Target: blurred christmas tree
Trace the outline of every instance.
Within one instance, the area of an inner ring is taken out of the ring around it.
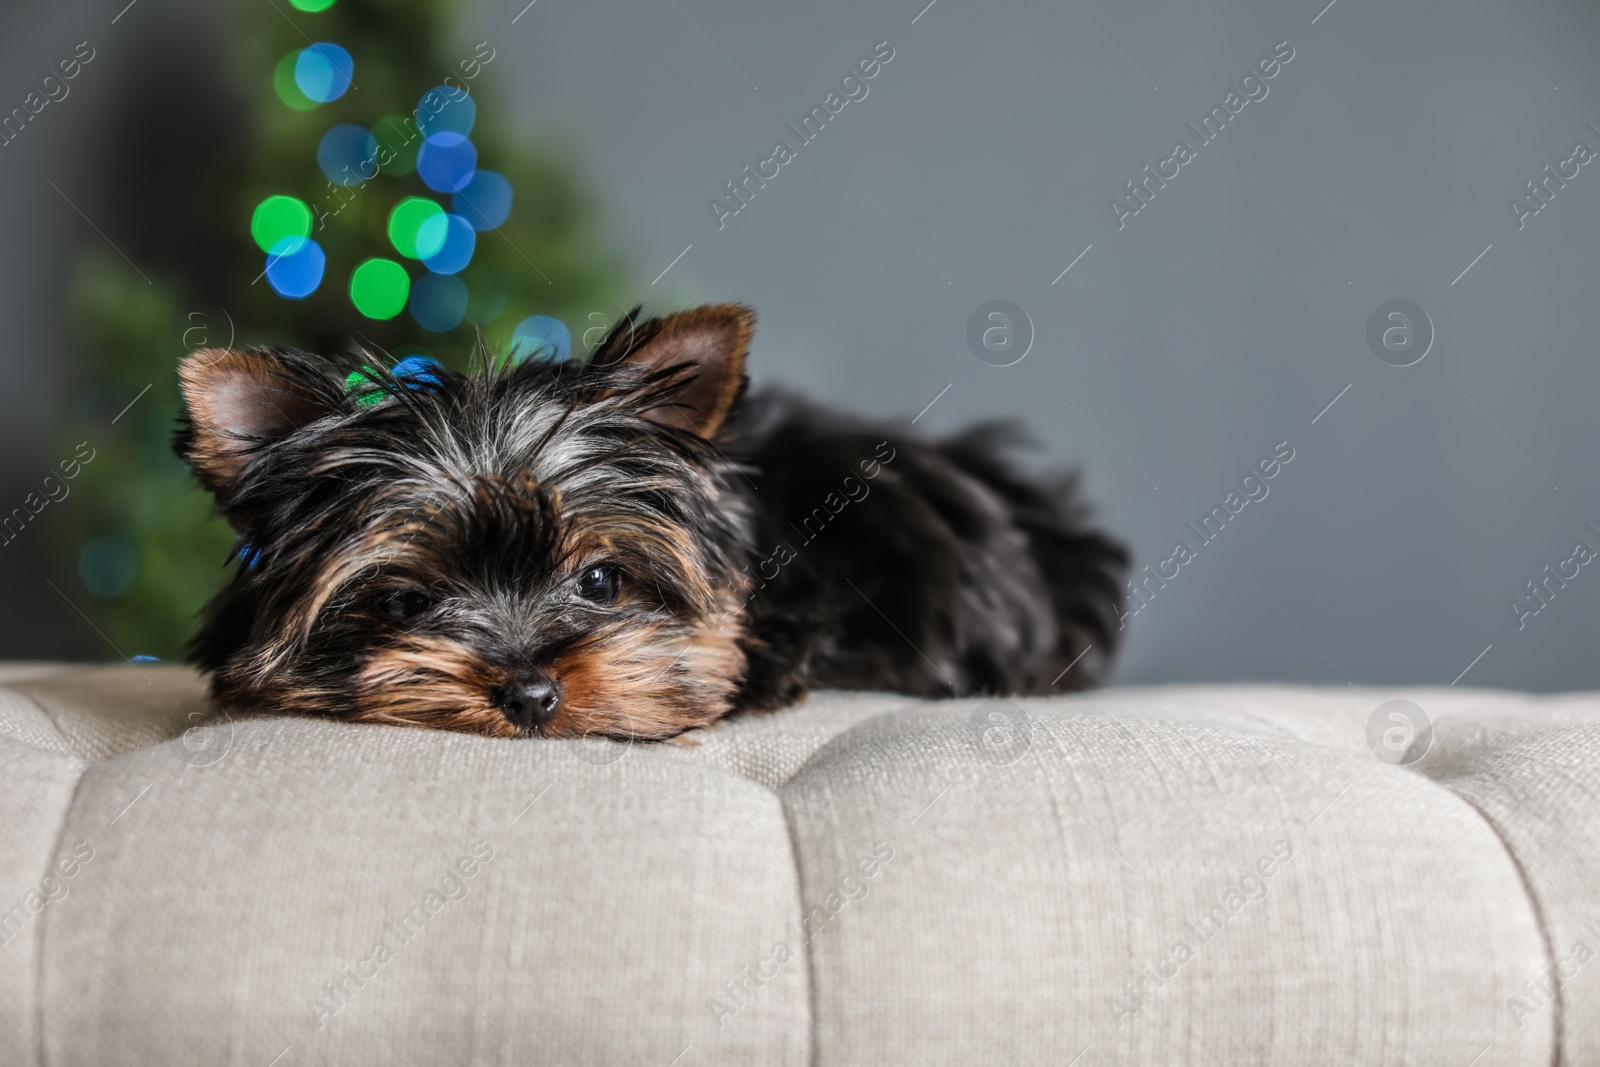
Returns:
[[[291,0],[292,12],[273,0],[247,0],[236,65],[250,130],[209,195],[187,199],[182,210],[202,212],[218,252],[201,267],[142,276],[107,251],[82,262],[75,300],[84,356],[80,401],[67,442],[89,441],[96,452],[72,487],[79,497],[61,559],[76,600],[126,655],[178,656],[203,602],[223,581],[236,538],[168,449],[179,401],[174,370],[183,352],[203,347],[272,342],[328,352],[357,341],[400,358],[421,353],[463,367],[478,327],[495,346],[536,358],[580,358],[616,316],[614,269],[596,250],[588,207],[562,165],[516,147],[494,121],[487,73],[505,61],[490,43],[452,45],[453,0]],[[220,130],[212,151],[232,152]],[[562,321],[582,326],[576,345]]]

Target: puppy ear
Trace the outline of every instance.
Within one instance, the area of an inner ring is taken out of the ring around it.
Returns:
[[[735,303],[704,306],[635,325],[633,313],[614,329],[591,360],[597,365],[632,364],[663,370],[686,368],[683,383],[658,405],[647,410],[647,417],[660,424],[688,430],[707,438],[715,436],[746,383],[745,366],[755,322],[753,310]]]
[[[262,448],[340,408],[342,397],[326,376],[300,354],[265,350],[203,349],[182,359],[177,372],[186,407],[185,416],[174,443],[175,452],[189,464],[203,485],[226,504],[247,461]]]

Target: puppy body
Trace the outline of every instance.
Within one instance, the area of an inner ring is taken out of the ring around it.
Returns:
[[[180,367],[187,408],[175,445],[242,537],[242,560],[230,583],[210,604],[192,651],[220,702],[502,735],[668,737],[736,710],[782,707],[814,687],[890,689],[924,696],[1053,692],[1095,684],[1115,646],[1124,550],[1084,525],[1069,482],[1024,478],[1004,459],[1005,432],[992,426],[933,443],[902,428],[847,419],[777,391],[745,396],[744,361],[754,321],[746,309],[725,305],[618,327],[587,364],[528,362],[469,376],[435,367],[407,379],[361,358],[323,359],[287,350],[201,351]]]
[[[1089,687],[1102,679],[1116,643],[1120,576],[1127,559],[1121,547],[1084,527],[1071,478],[1033,481],[1019,474],[1003,455],[1015,434],[1003,423],[984,426],[936,443],[913,435],[906,427],[851,420],[779,391],[752,395],[736,415],[731,445],[758,473],[748,490],[754,502],[758,589],[749,601],[747,624],[756,646],[741,695],[746,702],[763,706],[788,704],[809,685],[831,688],[886,689],[925,696],[1050,693]]]

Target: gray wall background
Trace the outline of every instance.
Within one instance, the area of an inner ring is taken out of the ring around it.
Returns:
[[[1600,13],[1591,4],[1478,0],[1147,3],[816,2],[487,0],[472,6],[463,42],[491,41],[496,95],[527,136],[559,145],[584,172],[638,278],[630,297],[658,310],[699,300],[745,300],[761,313],[752,374],[864,412],[917,416],[936,434],[984,417],[1016,416],[1040,439],[1039,463],[1080,465],[1102,523],[1131,542],[1140,566],[1162,560],[1278,441],[1292,444],[1296,458],[1131,621],[1119,681],[1275,679],[1323,683],[1451,683],[1532,689],[1599,686],[1600,567],[1585,567],[1521,630],[1508,602],[1582,540],[1600,550],[1594,427],[1598,164],[1587,165],[1521,230],[1506,202],[1583,140],[1598,151]],[[142,0],[114,29],[127,31],[22,154],[0,149],[0,308],[9,333],[0,414],[8,491],[46,445],[62,339],[53,298],[74,244],[99,239],[39,178],[70,171],[115,92],[147,66],[195,55],[171,37],[224,32],[225,15],[192,1]],[[869,87],[720,231],[706,201],[780,140],[880,40],[896,52]],[[8,13],[0,42],[0,101],[25,95],[32,75],[123,4],[66,13],[33,0]],[[10,655],[87,648],[82,624],[12,558],[1,565]],[[968,316],[988,299],[1012,300],[1030,316],[1036,339],[1022,362],[999,368],[978,360],[966,342]],[[1415,301],[1431,318],[1435,338],[1422,362],[1401,369],[1379,361],[1366,342],[1368,316],[1390,299]],[[1189,129],[1282,40],[1296,55],[1215,141],[1202,147]],[[1184,139],[1198,156],[1120,231],[1106,201]]]

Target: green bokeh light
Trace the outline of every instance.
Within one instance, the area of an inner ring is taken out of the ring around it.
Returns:
[[[443,243],[448,228],[441,226],[430,227],[429,242],[419,246],[419,238],[424,225],[431,219],[445,214],[443,208],[434,201],[419,197],[409,197],[398,203],[391,213],[388,224],[388,235],[396,250],[403,256],[413,259],[423,259],[438,252]]]
[[[377,374],[368,367],[350,372],[345,379],[346,394],[359,406],[370,406],[381,402],[386,398],[386,394],[378,384]]]
[[[288,237],[307,238],[311,232],[312,214],[307,204],[297,198],[281,195],[274,195],[266,198],[257,205],[253,213],[250,226],[251,236],[263,251],[270,252],[283,239]]]
[[[295,80],[295,71],[301,50],[296,50],[287,54],[279,60],[274,70],[273,83],[275,91],[282,102],[293,110],[300,111],[308,111],[318,106],[317,102],[312,100],[301,91]]]
[[[291,5],[298,10],[310,13],[317,13],[332,7],[336,0],[290,0]]]
[[[382,258],[370,258],[359,265],[352,274],[350,282],[350,295],[352,302],[360,313],[369,318],[383,320],[391,318],[405,308],[409,294],[410,280],[403,266],[393,260]]]
[[[382,118],[372,126],[372,132],[380,147],[378,158],[380,172],[393,176],[405,175],[415,170],[417,157],[423,138],[417,129],[414,119],[397,115],[389,115]]]

